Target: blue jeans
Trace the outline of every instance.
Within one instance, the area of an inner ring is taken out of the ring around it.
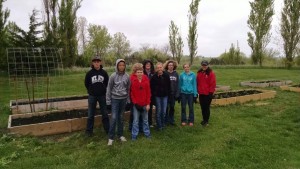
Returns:
[[[107,113],[106,104],[106,96],[93,96],[89,95],[88,98],[88,112],[87,125],[86,132],[91,133],[93,133],[94,123],[94,119],[96,108],[97,102],[98,102],[100,107],[100,111],[102,115],[102,124],[104,129],[107,134],[109,130],[109,118]]]
[[[123,117],[125,110],[125,108],[127,100],[126,98],[124,99],[111,99],[111,119],[109,131],[109,139],[114,139],[116,126],[117,124],[117,133],[118,137],[124,136],[123,135],[123,127],[124,121]]]
[[[134,140],[136,139],[139,132],[139,120],[140,114],[142,115],[143,119],[143,130],[144,134],[146,137],[150,137],[150,132],[148,120],[148,111],[147,113],[146,108],[144,105],[143,110],[144,111],[140,112],[138,111],[134,105],[133,107],[133,118],[132,135],[132,139]]]
[[[176,96],[172,95],[168,97],[168,101],[166,115],[165,120],[166,124],[168,123],[172,124],[176,123],[174,121],[175,103],[175,97]]]
[[[193,101],[194,97],[193,94],[187,94],[181,93],[181,122],[185,122],[185,123],[187,122],[186,113],[186,105],[188,102],[189,112],[189,117],[188,122],[190,123],[194,123],[194,106]]]
[[[157,129],[160,130],[165,126],[165,119],[167,106],[168,96],[164,96],[166,97],[158,97],[154,98],[156,99],[156,117]]]

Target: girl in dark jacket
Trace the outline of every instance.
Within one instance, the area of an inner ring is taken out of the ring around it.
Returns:
[[[168,74],[163,71],[163,64],[159,62],[156,65],[156,72],[151,79],[150,83],[151,85],[151,91],[152,95],[155,99],[156,115],[156,120],[157,130],[162,130],[165,125],[165,120],[166,112],[168,97],[170,94],[170,78]]]
[[[208,66],[208,62],[206,61],[202,61],[201,63],[201,67],[197,74],[197,88],[199,96],[200,104],[202,112],[203,121],[200,123],[204,126],[207,126],[209,121],[210,115],[210,105],[215,91],[216,83],[216,78],[214,73],[210,67]]]

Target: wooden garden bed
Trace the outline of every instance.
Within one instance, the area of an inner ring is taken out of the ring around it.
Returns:
[[[76,131],[83,130],[86,128],[87,118],[87,109],[71,109],[67,110],[59,110],[49,111],[34,113],[19,114],[11,115],[9,117],[8,125],[8,129],[12,134],[27,135],[40,136],[58,134]],[[100,111],[97,109],[95,119],[95,127],[99,127],[102,123],[101,118]],[[129,116],[130,112],[126,111],[124,115],[125,120],[129,120]]]
[[[287,85],[291,84],[293,82],[290,80],[267,80],[263,81],[250,81],[240,82],[240,86],[257,87],[262,88],[269,87],[273,87]]]
[[[216,93],[212,101],[212,105],[218,105],[222,106],[232,104],[249,102],[250,101],[254,101],[267,99],[274,98],[276,94],[276,91],[266,90],[256,90],[251,89],[247,90],[241,90],[226,92]]]
[[[33,101],[29,102],[28,100],[14,100],[10,101],[10,105],[11,113],[14,114],[18,114],[29,113],[45,111],[54,110],[61,110],[78,108],[87,107],[88,105],[88,98],[87,94],[82,96],[69,96],[56,98],[42,99],[37,99]]]
[[[292,85],[288,86],[289,85],[281,86],[279,87],[283,90],[286,90],[296,92],[300,92],[300,84],[296,85]]]
[[[217,84],[215,89],[217,92],[222,91],[229,91],[230,90],[230,86],[218,85]]]

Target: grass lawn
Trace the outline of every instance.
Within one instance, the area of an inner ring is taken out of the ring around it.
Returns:
[[[124,135],[129,141],[123,144],[119,141],[115,141],[112,147],[107,147],[107,137],[102,128],[95,129],[95,137],[86,138],[83,131],[52,136],[40,137],[23,136],[19,137],[11,135],[7,132],[7,120],[10,113],[8,107],[11,96],[6,76],[1,74],[0,79],[0,168],[60,168],[152,168],[223,168],[261,168],[280,169],[285,168],[289,169],[300,168],[300,93],[282,91],[278,88],[268,88],[277,91],[277,96],[273,99],[221,107],[212,107],[210,125],[204,129],[200,124],[201,120],[201,113],[199,104],[195,105],[195,127],[180,127],[180,106],[176,105],[176,126],[170,126],[160,132],[151,129],[152,139],[148,141],[140,134],[136,142],[131,141],[126,122]],[[242,81],[271,79],[282,80],[292,80],[295,84],[300,84],[300,70],[270,69],[260,69],[216,68],[217,84],[222,85],[229,85],[233,89],[241,89],[238,83]],[[86,93],[83,85],[84,73],[77,72],[75,73],[66,73],[63,79],[65,86],[61,95],[80,95]]]

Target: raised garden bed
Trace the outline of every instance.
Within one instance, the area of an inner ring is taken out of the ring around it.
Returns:
[[[267,80],[263,81],[250,81],[240,82],[240,86],[257,87],[262,88],[269,87],[273,87],[287,85],[291,84],[293,82],[290,80]]]
[[[264,100],[265,99],[274,98],[276,94],[276,91],[266,90],[255,90],[252,89],[248,90],[241,90],[226,92],[222,92],[214,94],[214,97],[212,101],[212,105],[220,105],[220,106],[232,104],[249,102],[250,101]]]
[[[217,92],[222,91],[229,91],[230,90],[230,86],[218,85],[217,84],[215,89]]]
[[[28,135],[40,136],[58,134],[76,131],[83,130],[86,128],[87,118],[87,109],[70,109],[68,110],[58,110],[41,112],[35,113],[17,114],[9,116],[8,126],[8,130],[13,134]],[[99,127],[102,123],[101,118],[100,111],[97,109],[95,119],[95,127]],[[127,121],[129,118],[129,111],[125,111],[124,117]]]
[[[298,85],[293,85],[287,86],[289,85],[281,86],[279,87],[283,90],[286,90],[296,92],[300,92],[300,84],[296,84]]]
[[[23,100],[14,100],[10,101],[10,107],[12,114],[17,114],[38,112],[52,110],[61,110],[88,107],[88,100],[87,102],[88,96],[86,95],[82,95],[84,96],[70,96],[54,98],[44,99],[37,99],[33,101],[29,102],[28,100],[21,99]]]

